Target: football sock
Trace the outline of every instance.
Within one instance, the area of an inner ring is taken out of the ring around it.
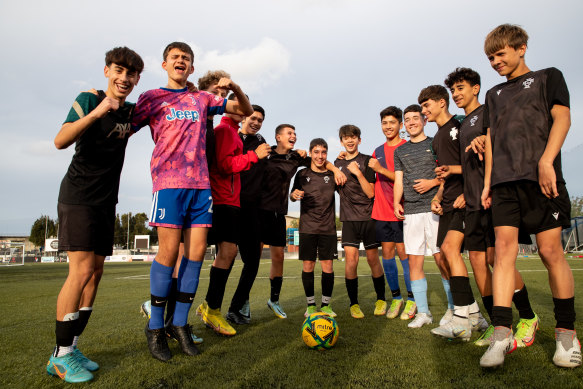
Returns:
[[[416,303],[418,312],[423,313],[429,313],[428,301],[427,296],[427,282],[426,277],[418,280],[412,280],[411,285],[412,291],[415,298]]]
[[[92,312],[92,307],[82,307],[79,311],[79,316],[76,327],[74,329],[74,336],[72,345],[76,347],[78,340],[79,336],[82,334],[88,322]]]
[[[75,312],[64,315],[63,321],[56,320],[55,332],[56,338],[56,346],[52,355],[56,357],[61,357],[74,351],[73,341],[75,334],[75,330],[78,325],[79,316],[79,312]]]
[[[178,291],[175,311],[172,324],[177,327],[181,327],[187,325],[188,313],[189,311],[194,299],[198,285],[200,272],[202,265],[202,261],[193,261],[183,257],[182,261],[187,261],[182,277],[177,279],[177,287]]]
[[[398,278],[398,271],[396,263],[394,256],[393,258],[387,259],[383,258],[382,263],[384,271],[385,276],[390,289],[391,289],[392,297],[395,299],[402,299],[401,295],[400,290]]]
[[[415,301],[415,299],[412,291],[408,291],[408,300],[413,301]]]
[[[302,282],[308,306],[312,306],[316,305],[315,303],[314,288],[314,272],[308,272],[302,271]]]
[[[373,285],[377,296],[377,300],[381,300],[384,301],[386,300],[385,291],[385,283],[384,276],[382,275],[378,277],[372,277]]]
[[[409,293],[411,292],[411,284],[410,275],[409,262],[408,258],[404,258],[406,259],[401,259],[401,263],[403,270],[403,275],[405,283],[406,288]]]
[[[247,251],[239,248],[240,254],[244,264],[241,273],[237,287],[233,296],[229,310],[232,311],[237,311],[241,309],[244,304],[249,298],[249,294],[251,290],[259,268],[260,255],[260,251],[256,250],[256,255],[248,256]]]
[[[271,302],[278,302],[282,286],[283,277],[275,277],[272,279],[270,279],[271,286],[271,290],[270,297]]]
[[[151,314],[149,322],[149,329],[159,329],[164,327],[164,312],[167,299],[170,290],[173,270],[173,267],[164,266],[155,260],[152,263],[150,273],[151,310]]]
[[[447,297],[448,303],[448,309],[454,309],[454,306],[452,294],[450,289],[450,285],[449,280],[447,280],[443,278],[441,278],[442,284]]]
[[[501,326],[511,328],[512,324],[512,309],[509,307],[493,306],[492,311],[492,325],[496,327]]]
[[[177,282],[177,278],[172,278],[170,291],[167,300],[166,307],[165,326],[169,326],[172,323],[176,305],[176,301],[178,293]]]
[[[492,319],[492,314],[493,300],[493,296],[491,295],[487,296],[482,296],[482,301],[485,309],[490,319],[490,322]]]
[[[345,282],[348,296],[350,301],[350,305],[358,304],[358,276],[357,278],[351,279],[345,278]]]
[[[330,273],[322,272],[321,284],[322,292],[322,306],[329,305],[334,285],[334,272]]]
[[[213,266],[212,265],[210,272],[210,277],[209,284],[206,297],[205,299],[210,309],[220,309],[222,304],[223,299],[227,281],[230,273],[230,269],[223,269]]]
[[[574,306],[574,297],[563,299],[553,298],[554,306],[554,311],[556,322],[556,328],[562,328],[570,330],[574,330],[574,323],[576,316]]]
[[[469,318],[470,308],[470,304],[475,303],[472,293],[468,277],[458,276],[452,276],[449,281],[452,297],[454,304],[454,315],[458,317],[465,318]]]
[[[535,315],[531,307],[526,286],[525,284],[521,290],[515,290],[512,300],[516,308],[519,312],[519,317],[523,319],[534,319]]]

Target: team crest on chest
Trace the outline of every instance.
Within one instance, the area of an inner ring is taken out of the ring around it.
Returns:
[[[310,177],[306,177],[306,181],[309,182],[310,181]]]
[[[289,160],[291,158],[291,154],[287,153],[289,154],[286,154],[286,158],[285,156],[286,160]]]
[[[502,90],[501,89],[497,91],[497,95],[501,95],[500,94]]]
[[[524,89],[528,89],[534,82],[534,78],[531,77],[527,79],[522,83],[524,87]]]
[[[196,105],[196,100],[194,96],[190,94],[187,96],[191,99],[192,105]]]
[[[259,134],[257,134],[257,139],[260,141],[264,140],[263,139],[261,135]]]
[[[455,127],[453,127],[450,131],[450,133],[449,133],[452,139],[452,140],[456,140],[457,139],[458,129]]]
[[[329,183],[330,179],[330,177],[329,176],[325,176],[324,178],[324,182],[327,184]]]
[[[478,115],[473,116],[470,120],[470,124],[471,126],[475,126],[475,124],[478,119]]]

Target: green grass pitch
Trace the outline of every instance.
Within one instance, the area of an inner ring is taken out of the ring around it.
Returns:
[[[269,260],[263,260],[251,296],[252,325],[236,326],[238,334],[231,338],[217,336],[203,325],[192,309],[189,320],[195,333],[204,338],[199,357],[188,357],[182,354],[174,341],[169,344],[175,356],[167,363],[158,362],[149,355],[144,334],[145,319],[139,314],[139,305],[149,297],[149,263],[107,263],[91,319],[78,345],[86,355],[102,365],[90,387],[109,388],[200,388],[325,387],[494,388],[521,387],[562,388],[583,387],[583,368],[570,370],[556,368],[551,361],[555,349],[553,308],[545,269],[539,259],[520,257],[518,264],[528,288],[533,308],[542,320],[534,345],[507,356],[504,367],[493,371],[482,370],[477,362],[485,349],[473,345],[435,338],[429,332],[436,324],[418,329],[407,329],[407,321],[372,316],[375,296],[366,260],[360,262],[359,297],[361,306],[366,316],[363,321],[350,318],[343,276],[344,262],[335,262],[336,279],[332,307],[338,314],[340,336],[336,346],[330,351],[311,351],[301,342],[300,331],[306,304],[301,281],[301,263],[296,260],[286,260],[281,302],[288,315],[286,320],[277,319],[266,307],[269,291]],[[68,385],[46,374],[45,366],[54,344],[54,321],[56,297],[67,274],[67,264],[28,264],[20,267],[0,268],[0,330],[2,355],[0,359],[0,387],[44,388]],[[428,260],[425,267],[428,279],[430,308],[437,322],[446,309],[445,297],[435,264]],[[569,259],[576,285],[576,311],[583,318],[583,263],[581,259]],[[241,261],[236,261],[228,284],[223,308],[225,314],[241,269]],[[200,305],[206,293],[210,262],[205,262],[195,302]],[[320,300],[319,269],[316,265],[316,297]],[[583,335],[583,327],[578,319],[576,329]],[[476,297],[477,288],[472,284]]]

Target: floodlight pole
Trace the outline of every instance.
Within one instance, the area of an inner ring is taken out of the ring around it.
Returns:
[[[130,222],[131,212],[128,213],[127,224],[128,224],[127,229],[127,249],[130,250],[129,243],[129,228]]]

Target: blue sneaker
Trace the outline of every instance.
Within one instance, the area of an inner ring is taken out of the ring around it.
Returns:
[[[49,375],[57,376],[67,382],[72,383],[76,383],[87,382],[93,379],[92,373],[83,367],[81,363],[74,354],[74,351],[61,357],[55,357],[51,355],[46,368]]]
[[[268,307],[273,311],[278,318],[283,319],[287,318],[286,314],[283,310],[279,303],[279,301],[275,302],[273,302],[269,299],[267,302]]]
[[[73,353],[74,355],[78,360],[84,368],[92,372],[97,370],[99,369],[99,365],[95,362],[86,357],[79,349],[75,346]]]

